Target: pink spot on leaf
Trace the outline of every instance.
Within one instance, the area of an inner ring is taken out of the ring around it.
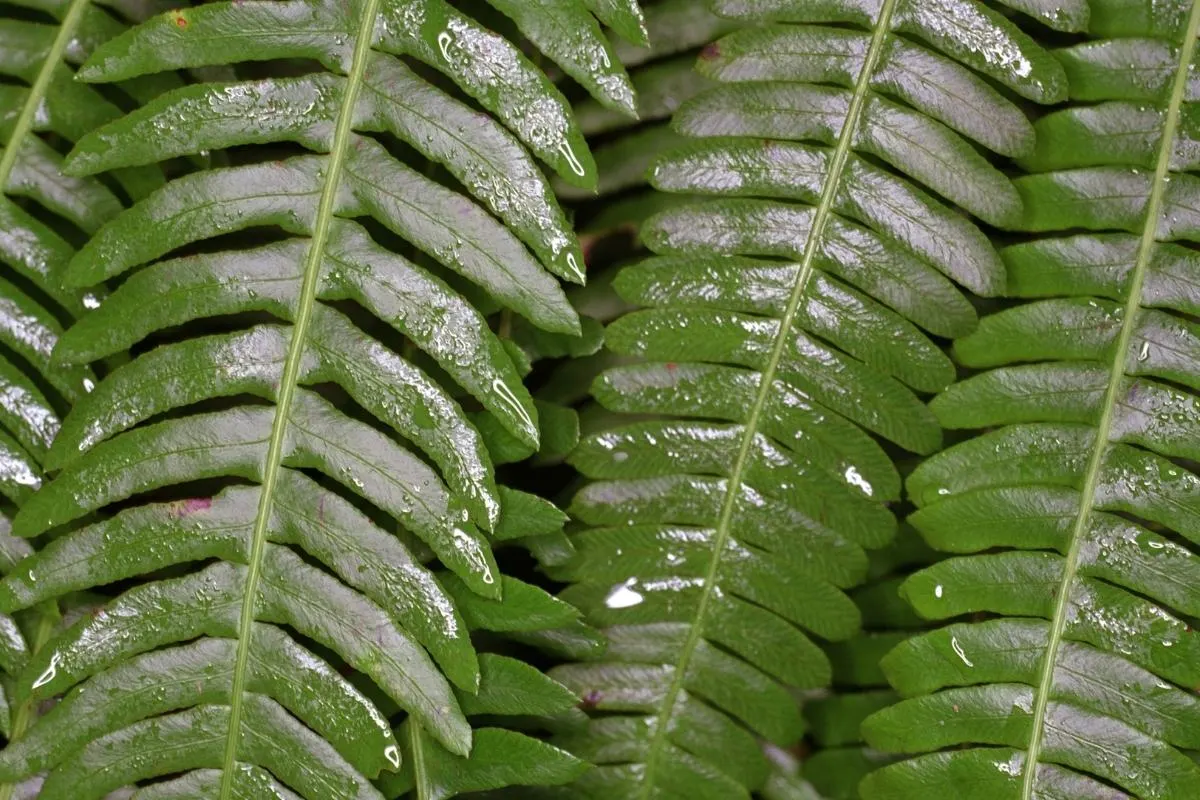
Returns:
[[[174,504],[171,513],[173,517],[178,518],[186,517],[198,512],[208,510],[212,504],[212,498],[192,498],[180,501]]]

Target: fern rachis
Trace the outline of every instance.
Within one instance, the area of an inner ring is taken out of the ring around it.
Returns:
[[[123,579],[134,585],[55,637],[16,681],[21,699],[68,693],[61,703],[0,755],[5,777],[49,769],[42,796],[80,798],[162,775],[181,774],[137,791],[154,796],[368,798],[410,792],[432,799],[529,780],[560,783],[578,773],[579,761],[526,735],[468,723],[466,716],[552,713],[572,702],[565,690],[514,659],[474,651],[473,629],[513,634],[574,624],[574,611],[539,590],[499,573],[486,531],[509,539],[553,533],[563,520],[542,501],[496,485],[486,444],[459,401],[464,389],[521,447],[536,448],[539,418],[516,366],[484,316],[498,303],[556,331],[575,332],[577,319],[546,270],[582,280],[580,251],[529,150],[578,183],[592,180],[590,158],[558,91],[513,45],[442,2],[369,0],[359,4],[287,2],[218,3],[167,13],[102,46],[80,73],[91,80],[124,80],[168,70],[308,56],[326,69],[298,77],[200,83],[174,89],[78,141],[69,169],[89,174],[248,145],[296,141],[311,154],[197,172],[174,179],[98,230],[67,270],[72,283],[89,286],[136,269],[57,349],[60,362],[85,364],[151,341],[135,359],[113,370],[72,410],[48,460],[60,473],[15,520],[20,536],[61,530],[0,589],[12,610]],[[576,33],[597,95],[619,107],[627,82],[594,28]],[[427,178],[395,157],[373,132],[393,134],[461,180],[465,193]],[[425,60],[495,115],[480,114],[405,66],[398,54]],[[369,216],[423,254],[411,261],[382,246],[352,218]],[[263,311],[229,333],[186,323]],[[450,286],[456,274],[483,287],[483,311]],[[551,27],[539,41],[565,63],[577,56]],[[340,676],[327,657],[351,666],[375,686],[367,693]],[[363,329],[391,328],[408,341],[401,354]],[[265,244],[239,231],[279,226]],[[629,21],[637,6],[605,9],[607,18]]]
[[[1194,552],[1196,476],[1177,459],[1192,459],[1196,327],[1182,316],[1195,308],[1186,276],[1197,268],[1194,253],[1169,242],[1196,239],[1196,222],[1187,211],[1197,190],[1181,124],[1200,23],[1200,6],[1183,2],[1135,20],[1121,17],[1131,9],[1094,3],[1092,29],[1121,39],[1076,45],[1063,53],[1079,96],[1106,102],[1057,111],[1038,122],[1039,147],[1026,161],[1035,174],[1016,180],[1026,200],[1026,228],[1033,231],[1096,230],[1016,244],[1003,250],[1015,292],[1039,300],[996,314],[955,347],[966,364],[991,369],[956,386],[932,404],[946,425],[970,428],[1005,426],[937,455],[914,473],[908,486],[921,509],[912,519],[932,545],[964,555],[913,575],[903,589],[920,613],[940,620],[968,610],[998,615],[983,622],[953,624],[905,643],[883,661],[905,701],[865,722],[868,741],[887,749],[916,753],[968,742],[974,747],[918,757],[881,770],[863,783],[864,797],[895,797],[970,780],[982,796],[1039,797],[1051,792],[1083,797],[1185,798],[1194,794],[1200,772],[1179,749],[1195,748],[1195,652],[1187,620],[1200,609],[1191,586],[1200,562]],[[1113,48],[1135,48],[1148,60],[1170,61],[1171,81],[1139,81],[1122,66],[1083,72],[1080,67]],[[1070,139],[1088,121],[1131,133],[1149,118],[1160,128],[1152,134],[1082,145]],[[1133,94],[1149,105],[1132,115],[1124,103]],[[918,727],[952,708],[939,730]],[[1151,37],[1179,42],[1165,53]]]

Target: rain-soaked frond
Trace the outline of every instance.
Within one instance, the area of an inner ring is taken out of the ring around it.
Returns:
[[[1004,290],[1004,268],[988,240],[967,213],[993,225],[1019,222],[1022,200],[986,154],[1022,155],[1033,148],[1032,129],[1020,109],[994,86],[1041,104],[1058,101],[1066,92],[1062,67],[1005,16],[972,1],[888,0],[877,5],[803,0],[712,0],[709,10],[741,28],[703,48],[696,70],[715,85],[680,104],[670,124],[682,142],[654,160],[649,181],[663,193],[707,196],[699,202],[671,203],[641,226],[641,239],[657,256],[620,272],[614,286],[625,300],[641,308],[607,327],[608,348],[641,361],[607,370],[595,383],[592,395],[608,410],[640,418],[586,437],[570,460],[591,482],[577,494],[569,511],[588,528],[572,536],[578,555],[550,575],[574,584],[562,594],[609,636],[605,657],[552,671],[597,714],[555,741],[598,766],[568,790],[574,797],[735,799],[762,788],[770,773],[757,739],[787,747],[806,730],[790,690],[829,686],[833,669],[818,641],[844,641],[858,634],[863,619],[847,591],[865,579],[869,550],[887,545],[896,530],[889,504],[902,489],[890,450],[928,454],[941,444],[941,428],[918,394],[942,391],[955,379],[954,365],[930,336],[959,336],[975,329],[975,311],[957,284],[984,295]]]
[[[863,728],[872,746],[917,756],[871,774],[861,786],[866,800],[968,795],[979,800],[1054,798],[1182,800],[1196,796],[1200,772],[1190,752],[1200,748],[1200,641],[1191,631],[1200,608],[1200,477],[1196,476],[1200,340],[1197,324],[1200,226],[1200,188],[1194,117],[1200,3],[1138,3],[1097,0],[1091,4],[1088,40],[1057,53],[1069,74],[1073,103],[1037,121],[1037,148],[1022,161],[1031,173],[1014,181],[1026,207],[1019,227],[1037,235],[1002,250],[1011,294],[1026,301],[989,317],[954,347],[960,362],[983,371],[937,398],[931,406],[944,426],[983,432],[925,462],[907,481],[917,511],[911,521],[931,545],[955,556],[908,578],[902,591],[921,616],[953,623],[907,641],[884,659],[883,667],[904,701],[868,719]]]
[[[15,612],[78,590],[115,584],[116,597],[51,640],[20,672],[18,699],[64,698],[0,756],[0,780],[49,771],[39,797],[87,800],[144,780],[137,798],[376,798],[407,793],[429,800],[516,783],[559,783],[579,774],[579,760],[524,734],[488,726],[498,717],[552,714],[573,701],[565,690],[519,660],[475,652],[472,631],[526,632],[571,627],[577,615],[563,603],[500,572],[491,543],[553,533],[564,524],[561,513],[529,495],[499,486],[479,426],[485,418],[532,451],[539,443],[539,418],[511,352],[493,331],[487,315],[502,308],[549,332],[575,334],[580,324],[553,275],[583,281],[580,248],[535,158],[578,185],[595,184],[594,163],[569,108],[554,85],[516,46],[441,0],[237,0],[166,12],[96,48],[77,75],[90,84],[132,81],[174,70],[262,62],[287,64],[286,76],[192,84],[170,90],[76,141],[65,170],[76,176],[143,167],[177,157],[220,152],[231,166],[179,176],[101,226],[70,262],[66,281],[81,288],[120,278],[120,286],[60,339],[57,362],[82,365],[131,351],[133,356],[75,404],[46,459],[57,476],[23,506],[12,524],[17,537],[54,536],[0,583],[0,611]],[[638,28],[637,5],[627,2],[494,3],[530,41],[612,108],[632,109],[632,87],[591,11],[617,27]]]

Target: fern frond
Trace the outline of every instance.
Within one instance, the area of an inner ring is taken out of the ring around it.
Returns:
[[[713,2],[711,9],[740,23],[767,23],[734,32],[703,50],[698,70],[719,85],[682,104],[671,125],[690,140],[657,159],[650,180],[660,190],[713,197],[659,213],[642,226],[642,241],[659,256],[622,272],[614,285],[624,299],[645,308],[608,326],[607,347],[643,362],[608,370],[592,391],[603,407],[646,419],[586,437],[571,461],[592,482],[575,497],[570,513],[591,528],[572,537],[580,555],[550,575],[574,583],[562,594],[609,634],[610,648],[602,661],[559,667],[551,673],[602,714],[560,741],[599,765],[573,789],[586,797],[747,798],[768,776],[755,736],[786,747],[804,732],[802,720],[787,688],[828,686],[832,665],[812,637],[840,642],[860,631],[861,615],[846,591],[867,576],[866,551],[891,541],[896,523],[886,504],[899,498],[900,477],[876,436],[916,453],[937,449],[942,430],[915,392],[938,392],[954,380],[954,366],[925,331],[948,336],[973,329],[975,313],[954,282],[988,295],[1003,289],[1003,266],[980,230],[920,183],[987,220],[1019,220],[1020,199],[1003,176],[959,136],[974,135],[1001,152],[1021,152],[1033,142],[1023,115],[972,69],[1038,102],[1056,101],[1065,89],[1061,67],[1006,19],[979,4],[955,3],[967,36],[950,42],[940,25],[941,3],[886,2],[868,19],[854,5],[794,2]],[[1007,137],[978,127],[977,113],[1008,123]],[[963,174],[993,188],[978,198],[963,189]],[[973,105],[945,103],[951,92],[971,97]]]
[[[73,81],[74,69],[95,47],[126,28],[120,17],[136,17],[151,10],[134,3],[110,10],[83,0],[62,3],[33,0],[21,4],[25,12],[0,14],[0,75],[7,80],[0,88],[0,261],[6,267],[0,278],[0,424],[0,494],[19,505],[40,482],[42,462],[57,431],[61,413],[94,386],[95,376],[88,367],[51,365],[51,353],[66,323],[97,302],[94,296],[62,288],[62,274],[79,241],[93,233],[122,209],[121,191],[138,197],[164,182],[157,166],[118,173],[114,188],[94,178],[69,177],[62,172],[63,160],[55,146],[72,144],[94,128],[120,116],[120,110],[96,90]],[[130,95],[148,97],[180,82],[166,73],[151,81],[121,86]]]
[[[104,8],[85,0],[54,2],[30,0],[0,12],[0,183],[0,376],[0,494],[5,500],[0,516],[0,572],[7,575],[31,550],[29,543],[10,535],[12,513],[42,484],[44,461],[65,412],[94,386],[96,376],[87,366],[52,363],[52,352],[66,324],[97,301],[96,295],[62,288],[61,276],[77,245],[120,211],[128,198],[141,196],[164,182],[157,166],[114,173],[110,182],[64,175],[60,151],[96,127],[120,116],[120,109],[96,90],[73,81],[74,69],[100,44],[153,11],[152,4],[126,3]],[[57,608],[49,603],[25,614],[21,624],[7,614],[0,615],[0,668],[7,676],[19,673],[60,621]],[[6,738],[22,735],[35,713],[29,701],[9,706],[7,688],[0,713],[0,730]],[[123,84],[115,96],[145,99],[181,83],[175,76],[164,74],[149,80]],[[0,782],[0,796],[6,800],[19,788]]]
[[[864,799],[945,796],[1179,799],[1195,797],[1200,771],[1188,751],[1199,748],[1200,647],[1190,625],[1200,611],[1200,478],[1194,473],[1200,332],[1194,321],[1200,260],[1189,244],[1200,240],[1191,116],[1200,3],[1135,4],[1100,1],[1092,3],[1090,31],[1100,37],[1062,51],[1074,98],[1085,100],[1037,121],[1038,146],[1025,162],[1034,173],[1014,181],[1025,202],[1024,230],[1054,234],[1005,248],[1011,294],[1030,301],[987,318],[955,347],[963,364],[985,370],[937,398],[931,406],[946,427],[990,430],[926,461],[907,482],[918,511],[911,519],[931,545],[959,555],[910,577],[902,589],[919,614],[938,621],[985,613],[985,621],[954,623],[904,643],[882,662],[894,686],[909,699],[870,718],[864,727],[869,743],[895,752],[926,754],[880,770],[863,781]]]
[[[683,0],[665,0],[646,7],[645,22],[649,37],[649,47],[619,42],[615,49],[624,66],[630,70],[638,101],[636,120],[619,113],[594,100],[583,100],[576,107],[581,129],[593,142],[599,178],[597,193],[603,198],[646,186],[647,172],[655,158],[684,139],[669,126],[670,118],[682,103],[711,86],[712,82],[694,69],[696,50],[737,26],[714,15],[705,4]],[[575,201],[591,199],[593,194],[560,181],[556,187],[560,197]],[[621,217],[629,201],[606,202],[601,212],[603,218]],[[665,200],[662,195],[639,193],[637,198],[644,201]],[[645,218],[631,212],[627,220],[639,225]]]
[[[170,11],[100,46],[78,74],[87,81],[135,80],[164,71],[279,59],[310,59],[324,67],[300,76],[189,85],[166,93],[79,140],[67,163],[72,175],[138,166],[206,151],[238,152],[237,165],[174,179],[104,225],[72,260],[66,278],[80,287],[122,277],[121,287],[63,337],[55,356],[79,365],[132,349],[138,354],[76,403],[47,459],[59,473],[15,518],[19,537],[55,531],[54,540],[0,583],[0,609],[14,611],[71,592],[128,580],[121,595],[53,640],[24,670],[17,686],[22,699],[66,695],[53,712],[0,754],[0,778],[50,770],[40,797],[85,800],[146,779],[183,774],[138,790],[141,797],[377,798],[413,791],[424,800],[527,781],[564,782],[579,774],[578,759],[519,733],[476,726],[468,717],[559,712],[572,698],[540,673],[510,659],[475,654],[470,632],[568,626],[577,616],[567,605],[500,573],[490,541],[559,530],[563,517],[529,496],[497,485],[491,458],[466,402],[532,450],[539,442],[538,412],[486,315],[505,307],[549,331],[577,333],[579,322],[551,273],[582,282],[580,249],[533,156],[579,184],[595,183],[591,156],[565,102],[547,78],[511,44],[440,0],[248,1]],[[623,107],[629,82],[596,27],[566,31],[561,23],[497,1],[566,70],[589,76],[598,96]],[[392,138],[447,170],[446,185],[403,163]],[[400,57],[425,62],[490,113],[479,113]],[[292,142],[308,153],[255,162],[253,145]],[[589,13],[574,2],[556,5],[567,20]],[[361,687],[338,673],[344,663],[365,677]],[[371,779],[397,768],[400,776],[376,786]],[[190,322],[220,319],[199,336]],[[614,19],[637,9],[617,3]]]

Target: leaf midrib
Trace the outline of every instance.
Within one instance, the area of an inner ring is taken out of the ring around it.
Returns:
[[[30,88],[28,96],[17,118],[7,145],[0,159],[0,192],[5,191],[24,138],[31,132],[36,112],[46,94],[56,69],[62,60],[67,46],[73,37],[90,0],[72,0],[67,12],[60,23],[54,40]]]
[[[1031,731],[1024,764],[1021,800],[1034,800],[1038,762],[1043,744],[1046,710],[1053,683],[1058,651],[1062,642],[1072,589],[1077,574],[1082,545],[1095,507],[1095,495],[1100,473],[1108,447],[1121,385],[1127,373],[1129,347],[1140,308],[1145,275],[1157,240],[1158,221],[1162,210],[1179,117],[1200,27],[1200,0],[1193,0],[1167,111],[1151,192],[1146,205],[1146,217],[1124,308],[1122,326],[1115,348],[1102,410],[1080,496],[1080,503],[1058,591],[1031,720]]]
[[[238,631],[238,647],[231,692],[228,736],[224,758],[220,800],[232,800],[240,725],[257,595],[270,518],[290,420],[291,409],[301,370],[306,338],[316,298],[323,259],[340,187],[341,177],[352,133],[354,113],[371,49],[376,17],[380,0],[365,0],[351,66],[330,152],[324,184],[311,238],[286,362],[282,374],[251,545]]]
[[[712,557],[707,570],[693,621],[675,664],[671,684],[657,716],[658,720],[646,759],[640,798],[646,800],[652,799],[656,775],[670,729],[675,706],[684,687],[690,662],[703,636],[703,622],[716,588],[716,580],[731,531],[732,518],[763,413],[768,402],[775,379],[810,280],[815,271],[815,259],[833,210],[835,200],[870,89],[871,78],[881,57],[897,0],[884,0],[872,32],[870,44],[859,73],[814,215],[791,294],[767,363],[763,370],[756,395],[744,428],[741,444],[728,479],[727,490],[718,519],[712,546]]]

